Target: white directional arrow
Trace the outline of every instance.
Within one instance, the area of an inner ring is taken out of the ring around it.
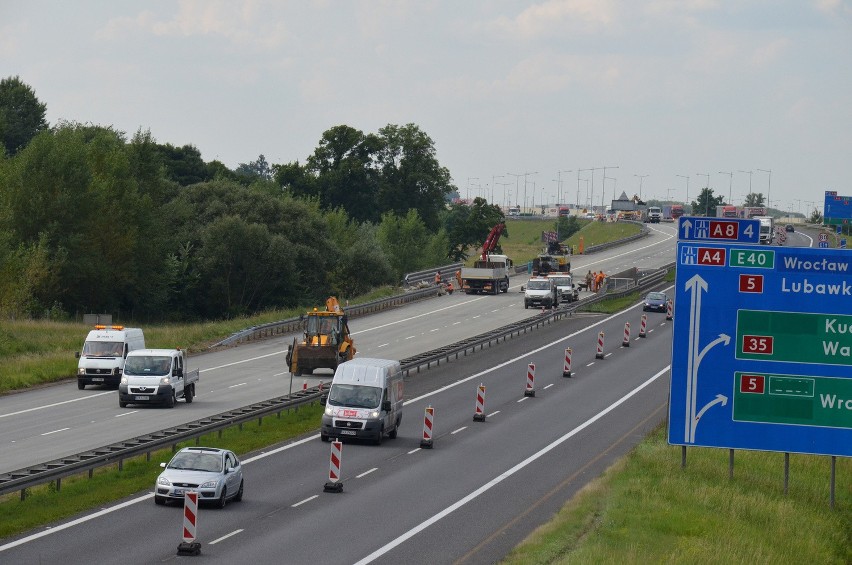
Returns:
[[[721,394],[717,394],[715,399],[705,405],[698,413],[695,417],[692,423],[691,435],[690,442],[694,444],[695,436],[695,430],[697,427],[698,422],[706,411],[710,408],[716,404],[726,405],[728,398]]]
[[[687,292],[691,292],[689,319],[689,333],[687,359],[687,378],[685,432],[685,442],[689,443],[692,433],[691,421],[695,411],[697,380],[697,366],[700,361],[698,348],[699,344],[699,336],[701,305],[701,292],[708,289],[707,283],[700,275],[696,274],[688,280],[684,288]]]
[[[719,337],[708,344],[704,347],[698,356],[696,363],[695,370],[697,374],[697,371],[702,359],[711,348],[718,344],[722,343],[727,346],[730,342],[730,336],[724,334],[719,334]]]
[[[692,225],[691,221],[688,219],[684,219],[686,220],[683,220],[681,225],[683,226],[684,230],[684,239],[689,239],[690,233],[690,232]]]

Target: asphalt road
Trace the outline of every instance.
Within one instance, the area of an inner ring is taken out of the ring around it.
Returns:
[[[245,459],[246,496],[223,510],[200,509],[198,528],[204,558],[223,562],[308,563],[404,562],[409,563],[491,563],[503,556],[539,524],[546,520],[575,492],[623,454],[665,417],[672,327],[663,314],[649,314],[648,338],[632,337],[629,348],[622,345],[624,321],[639,328],[640,307],[612,316],[578,316],[407,379],[405,415],[399,437],[377,446],[345,443],[341,467],[344,490],[340,494],[322,492],[328,474],[329,447],[314,435]],[[46,535],[0,546],[0,562],[145,563],[174,560],[182,522],[181,507],[155,507],[148,493],[104,512],[51,528]],[[435,407],[435,449],[418,448],[425,405]],[[473,422],[476,386],[486,385],[485,422]],[[527,363],[536,363],[536,396],[524,397]],[[573,377],[561,377],[565,347],[573,349]],[[605,359],[595,359],[597,332],[605,331]]]
[[[188,405],[180,401],[174,409],[140,406],[118,407],[117,392],[95,386],[79,392],[74,381],[0,397],[0,443],[4,455],[0,460],[0,472],[9,472],[174,426],[282,395],[301,387],[306,380],[311,387],[318,379],[297,377],[292,381],[285,367],[284,354],[295,336],[291,335],[190,357],[188,367],[200,367],[201,377],[194,404]],[[512,278],[510,292],[496,296],[467,295],[456,293],[349,321],[359,355],[401,359],[536,315],[535,310],[524,310],[520,287],[528,278],[520,274]],[[674,257],[674,225],[651,226],[651,235],[635,242],[588,256],[575,256],[572,260],[573,271],[579,276],[587,270],[601,270],[611,274],[632,267],[655,268],[671,262]],[[325,379],[330,380],[332,372],[326,371]]]

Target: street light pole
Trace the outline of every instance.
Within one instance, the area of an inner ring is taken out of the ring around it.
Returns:
[[[651,175],[648,174],[642,175],[637,174],[633,174],[634,177],[636,177],[640,178],[639,197],[640,200],[642,200],[642,189],[644,178],[645,178]]]
[[[749,195],[753,195],[752,188],[752,179],[753,171],[749,170],[748,171],[742,170],[738,170],[738,172],[745,173],[749,174]],[[754,204],[754,202],[751,203]]]
[[[573,172],[573,170],[562,170],[557,172],[557,179],[555,179],[557,183],[557,195],[556,197],[557,201],[556,203],[557,207],[561,203],[562,199],[562,189],[561,172]]]
[[[515,204],[517,207],[518,203],[517,201],[519,194],[519,178],[524,175],[522,174],[517,174],[509,172],[505,174],[516,177],[516,186],[515,197],[516,201]]]
[[[758,168],[757,171],[768,173],[768,180],[767,201],[767,213],[768,211],[768,203],[770,199],[771,189],[771,169],[762,169]]]
[[[538,172],[528,172],[524,173],[525,184],[524,191],[524,209],[526,209],[527,203],[527,178],[525,178],[529,175],[538,174]],[[534,202],[534,191],[533,193],[533,204]]]
[[[496,176],[492,175],[491,196],[490,204],[494,204],[494,188],[496,183],[495,180],[505,178],[504,175]]]
[[[706,176],[707,178],[707,182],[705,188],[708,190],[707,197],[705,205],[705,216],[709,216],[709,207],[710,203],[709,194],[709,190],[710,174],[696,173],[696,176]]]
[[[470,197],[469,199],[470,191],[470,186],[471,180],[479,180],[478,177],[468,177],[467,180],[467,194],[466,199],[467,199],[469,204]]]
[[[725,174],[729,175],[729,196],[728,203],[729,205],[733,205],[732,200],[732,182],[733,172],[728,172],[720,171],[717,173],[721,174]]]
[[[606,171],[608,168],[613,169],[618,169],[618,166],[602,166],[603,171],[602,192],[602,204],[603,212],[606,213],[605,198],[605,182],[607,178],[606,175]]]
[[[685,205],[689,205],[688,193],[689,187],[689,183],[690,177],[684,175],[676,174],[676,176],[687,179],[686,180],[686,200]]]

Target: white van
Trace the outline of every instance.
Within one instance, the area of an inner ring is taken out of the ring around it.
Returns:
[[[89,332],[85,341],[82,352],[76,352],[75,356],[79,359],[77,374],[78,389],[83,390],[87,384],[108,385],[117,387],[120,381],[126,357],[130,351],[145,348],[144,336],[142,330],[138,328],[125,328],[119,325],[108,326],[96,325],[94,329]]]
[[[321,437],[322,441],[328,441],[332,438],[343,439],[347,438],[368,439],[379,445],[384,435],[392,439],[396,437],[402,416],[404,382],[400,363],[394,360],[367,358],[357,358],[340,364],[336,369],[328,395],[321,398],[321,402],[326,408],[322,418]]]

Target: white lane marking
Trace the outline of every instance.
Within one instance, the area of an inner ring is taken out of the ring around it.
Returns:
[[[411,335],[413,336],[409,336],[404,339],[407,340],[413,339],[418,336]]]
[[[614,353],[611,352],[609,354],[608,352],[605,356],[605,358],[610,356]]]
[[[459,322],[455,322],[451,325],[458,325],[462,323],[461,321],[457,321]]]
[[[435,328],[430,330],[430,334],[432,332],[440,331],[441,328]]]
[[[586,367],[589,367],[595,364],[595,362],[591,362],[587,364]]]
[[[482,316],[480,315],[476,315],[471,317],[473,318],[471,319],[476,319]]]
[[[525,401],[525,400],[530,397],[525,396],[523,397],[522,397],[516,402],[519,403]]]
[[[547,385],[544,387],[544,391],[545,390],[555,385],[553,384],[555,383],[552,383]]]
[[[48,432],[40,434],[43,436],[45,436],[57,433],[64,431],[66,431],[70,429],[71,428],[68,427],[64,428]]]
[[[408,452],[408,454],[412,454],[416,452],[421,450],[421,448],[417,448]]]
[[[242,529],[238,529],[217,539],[210,542],[208,543],[211,545],[215,544],[226,539],[238,534],[245,530]]]
[[[314,495],[294,504],[290,506],[296,508],[297,507],[310,501],[319,497],[319,495]]]
[[[233,384],[235,385],[231,385],[227,388],[234,388],[246,385],[248,383],[242,382],[244,383]]]
[[[380,348],[385,347],[389,345],[389,343],[383,343],[385,344],[378,345],[377,348]]]
[[[42,406],[35,407],[5,414],[0,414],[0,418],[12,416],[34,411],[53,407],[98,397],[103,395],[114,394],[114,391],[98,393],[83,397],[63,401]]]
[[[139,411],[137,410],[131,410],[133,411],[126,412],[115,416],[116,418],[125,416],[136,413]]]
[[[356,478],[361,478],[379,469],[377,468],[372,468],[358,475],[356,475]]]
[[[356,565],[365,565],[372,562],[427,528],[465,505],[559,446],[580,432],[605,416],[655,381],[669,370],[669,365],[612,404],[594,416],[584,422],[550,444],[502,473],[461,499],[375,551],[357,562]]]
[[[487,415],[487,417],[490,417],[500,413],[500,411],[498,410],[494,412],[491,412],[493,413]]]
[[[468,427],[466,426],[464,426],[451,432],[451,435],[453,435],[457,433],[462,431]]]

